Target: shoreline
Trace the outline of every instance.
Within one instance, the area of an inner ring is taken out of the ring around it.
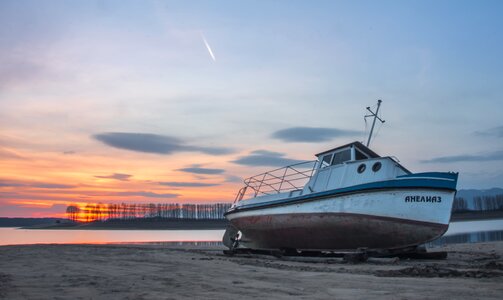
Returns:
[[[155,220],[142,219],[131,221],[124,220],[84,223],[64,223],[44,224],[21,227],[24,229],[52,229],[57,230],[61,229],[70,230],[167,230],[171,229],[176,230],[201,230],[226,229],[229,223],[227,219],[165,219]],[[489,212],[469,212],[453,214],[450,221],[452,222],[488,220],[499,219],[503,219],[503,211],[491,211]]]
[[[149,219],[127,220],[118,220],[84,223],[76,223],[63,219],[59,219],[55,222],[35,224],[23,224],[22,218],[12,218],[20,221],[12,224],[8,222],[0,223],[0,227],[18,227],[24,229],[31,229],[35,230],[39,229],[62,230],[171,230],[201,230],[226,229],[229,222],[225,219]],[[503,219],[503,211],[475,212],[472,211],[468,212],[452,214],[450,222],[493,220]],[[31,218],[26,218],[31,223],[35,219]],[[5,220],[10,218],[0,218]]]
[[[72,298],[95,299],[182,299],[186,298],[223,299],[251,299],[391,299],[450,299],[454,294],[457,299],[500,299],[503,289],[503,242],[448,245],[434,250],[449,252],[446,260],[428,260],[389,258],[370,258],[367,262],[354,264],[346,262],[338,258],[294,257],[280,257],[257,255],[224,256],[220,246],[177,246],[134,244],[91,245],[87,244],[7,246],[0,246],[0,297],[8,299]]]
[[[465,221],[486,220],[499,219],[503,219],[503,211],[485,211],[481,212],[471,211],[467,211],[469,212],[456,213],[451,215],[451,222],[454,221]]]
[[[186,220],[174,219],[176,220],[134,221],[113,221],[84,223],[71,223],[49,224],[43,224],[34,226],[22,227],[22,229],[31,229],[36,230],[40,229],[61,230],[211,230],[226,229],[228,222],[227,220],[219,219]]]

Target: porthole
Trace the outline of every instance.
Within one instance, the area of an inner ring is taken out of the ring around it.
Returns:
[[[359,173],[363,173],[365,171],[366,167],[366,165],[364,164],[360,164],[357,169],[358,174]]]
[[[381,162],[377,162],[372,166],[372,170],[375,172],[377,172],[381,169],[382,165]]]

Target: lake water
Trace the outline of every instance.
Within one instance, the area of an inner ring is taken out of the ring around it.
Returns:
[[[0,245],[38,244],[41,243],[70,244],[77,243],[94,244],[117,243],[149,243],[151,242],[160,243],[204,245],[213,244],[219,244],[224,233],[224,230],[61,230],[32,230],[12,228],[0,228]],[[503,219],[496,220],[467,221],[451,223],[448,231],[443,237],[429,244],[431,246],[435,246],[453,243],[462,243],[496,241],[503,241]]]
[[[503,241],[503,219],[496,219],[494,220],[471,221],[455,222],[451,223],[448,230],[444,236],[428,244],[429,247],[434,247],[448,244],[467,243],[474,243],[496,241]]]
[[[12,228],[0,228],[0,245],[37,244],[41,243],[70,244],[78,243],[89,244],[124,243],[168,242],[177,243],[186,243],[190,244],[221,241],[225,230],[65,230],[61,229],[55,230],[35,230]]]

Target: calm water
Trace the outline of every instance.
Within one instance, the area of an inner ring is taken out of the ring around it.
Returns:
[[[503,219],[499,219],[497,220],[469,221],[451,223],[449,228],[445,235],[438,239],[428,244],[428,246],[433,247],[449,244],[468,243],[474,243],[496,241],[503,241]]]
[[[139,243],[154,242],[158,243],[187,244],[214,244],[220,242],[225,230],[31,230],[12,228],[0,228],[0,245],[32,244],[43,243],[69,244],[74,243],[102,244],[107,243]],[[469,221],[451,223],[448,231],[443,237],[432,243],[430,245],[434,246],[451,243],[461,243],[495,241],[499,241],[503,240],[503,219],[497,220]]]
[[[45,243],[67,244],[78,243],[94,244],[115,243],[134,243],[157,242],[175,242],[180,243],[211,242],[220,242],[225,230],[32,230],[12,228],[0,228],[0,245],[32,244]]]
[[[448,230],[445,235],[447,236],[467,233],[484,232],[488,231],[492,231],[503,230],[503,219],[496,219],[494,220],[468,221],[456,222],[451,223]]]

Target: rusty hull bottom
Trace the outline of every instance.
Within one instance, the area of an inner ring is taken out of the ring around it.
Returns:
[[[284,248],[330,250],[339,250],[363,248],[376,249],[394,249],[418,245],[434,239],[444,234],[447,229],[448,225],[366,215],[338,213],[325,213],[323,214],[291,214],[252,216],[238,218],[231,220],[232,225],[239,229],[243,233],[242,242],[243,246],[256,249],[273,249]]]

